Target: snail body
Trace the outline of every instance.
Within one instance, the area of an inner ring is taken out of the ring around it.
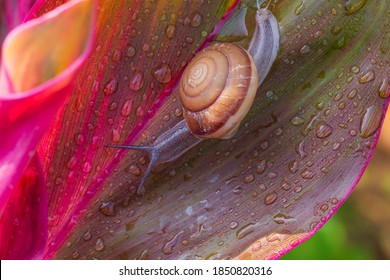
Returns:
[[[200,51],[190,62],[184,71],[179,83],[179,94],[183,107],[184,119],[170,129],[159,136],[155,140],[151,146],[105,145],[109,147],[141,150],[148,153],[150,158],[149,164],[136,193],[142,193],[144,184],[154,166],[175,160],[195,146],[204,139],[214,138],[225,139],[231,138],[237,131],[241,122],[248,112],[254,100],[258,87],[267,75],[276,57],[279,47],[279,32],[276,19],[268,9],[258,9],[256,16],[256,24],[255,32],[250,43],[248,51],[241,47],[232,43],[216,43]]]

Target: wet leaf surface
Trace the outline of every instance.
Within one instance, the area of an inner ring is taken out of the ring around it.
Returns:
[[[147,1],[128,3],[101,1],[99,18],[98,38],[92,58],[74,85],[74,92],[40,149],[49,185],[49,243],[45,257],[67,258],[164,259],[276,258],[312,235],[340,206],[360,177],[372,153],[388,101],[389,89],[389,6],[386,2],[356,1],[281,1],[271,7],[280,24],[281,50],[269,76],[259,90],[254,105],[236,136],[230,140],[210,140],[204,141],[175,162],[159,168],[147,182],[145,195],[136,197],[135,192],[149,159],[143,153],[103,148],[106,143],[148,143],[182,119],[180,103],[173,87],[183,68],[196,50],[200,48],[227,7],[205,2],[162,4]],[[254,3],[249,3],[247,14],[249,35],[253,30]],[[248,38],[238,43],[247,46]]]

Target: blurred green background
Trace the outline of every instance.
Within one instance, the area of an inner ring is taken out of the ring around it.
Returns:
[[[359,183],[346,201],[334,215],[314,236],[285,255],[280,259],[348,259],[353,260],[390,259],[390,117],[387,117],[384,124],[377,148],[371,161],[367,169]]]

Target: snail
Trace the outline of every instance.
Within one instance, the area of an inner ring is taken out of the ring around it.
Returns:
[[[250,109],[259,85],[263,82],[276,58],[279,47],[279,33],[277,21],[273,14],[267,9],[258,9],[256,16],[256,27],[247,51],[243,48],[233,43],[216,43],[207,47],[195,55],[185,69],[179,82],[179,94],[183,107],[184,119],[167,131],[158,136],[150,146],[115,145],[105,144],[106,147],[140,150],[149,154],[149,164],[137,190],[138,195],[143,192],[145,182],[154,166],[173,161],[191,149],[204,139],[212,138],[227,139],[232,137],[236,132],[241,122]]]

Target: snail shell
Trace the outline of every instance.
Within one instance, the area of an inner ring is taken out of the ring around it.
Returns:
[[[216,43],[204,49],[196,55],[186,68],[179,83],[179,94],[183,107],[184,116],[187,122],[188,127],[193,135],[200,138],[219,138],[226,139],[232,137],[238,129],[240,123],[250,109],[258,87],[258,74],[256,66],[250,54],[244,49],[232,43]]]

